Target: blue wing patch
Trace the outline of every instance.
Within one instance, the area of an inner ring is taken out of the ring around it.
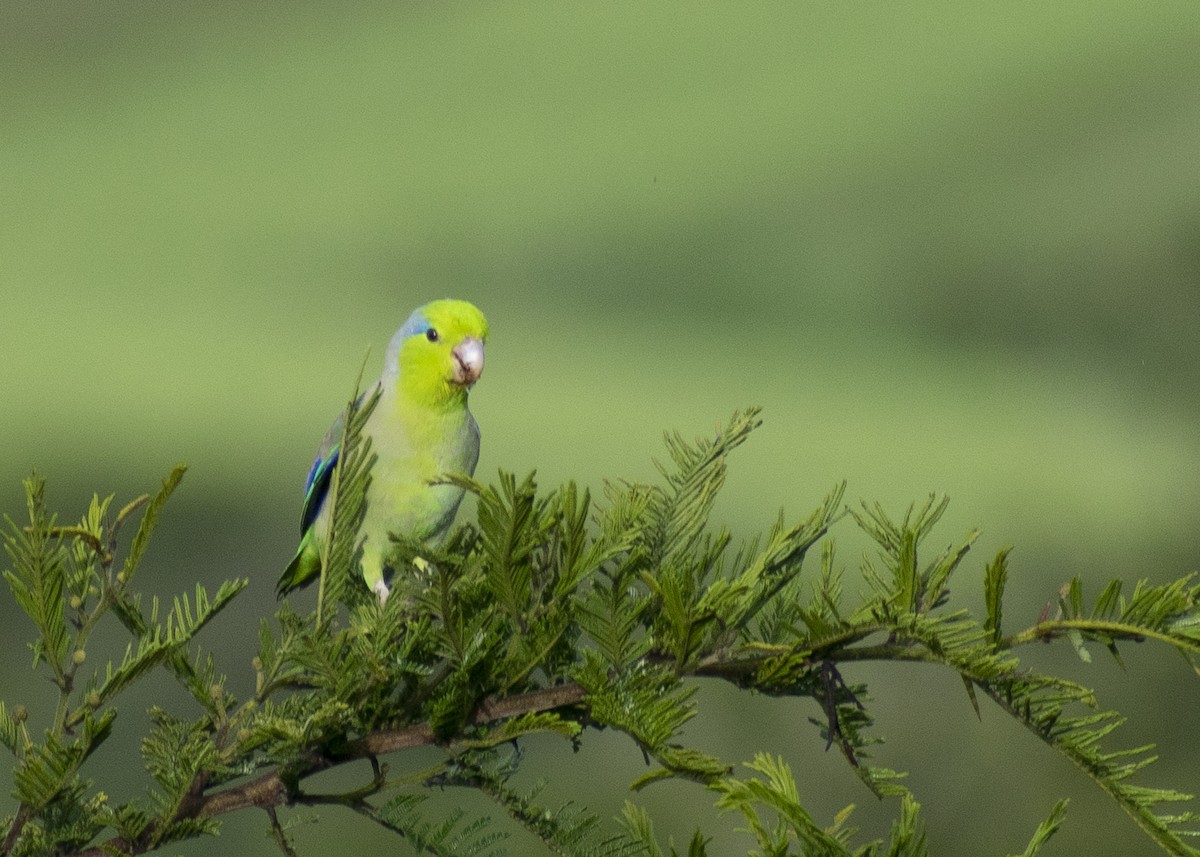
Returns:
[[[315,460],[307,478],[305,503],[302,511],[301,536],[307,531],[319,513],[329,490],[332,474],[338,460],[340,451],[338,447],[333,447],[325,457],[319,457]]]

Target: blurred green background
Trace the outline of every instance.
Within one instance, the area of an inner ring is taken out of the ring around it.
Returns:
[[[1008,623],[1029,625],[1070,575],[1085,574],[1093,596],[1108,577],[1167,579],[1194,570],[1200,507],[1200,156],[1200,6],[1194,3],[905,4],[660,3],[3,4],[0,13],[0,509],[22,514],[21,478],[34,469],[50,478],[50,501],[73,519],[95,490],[125,499],[149,489],[180,459],[192,467],[164,520],[141,578],[158,595],[245,574],[253,585],[204,636],[237,690],[249,689],[256,623],[274,610],[273,584],[295,545],[301,486],[316,445],[349,391],[368,346],[372,373],[389,335],[415,305],[447,294],[475,300],[492,322],[487,373],[471,399],[485,436],[479,475],[537,467],[544,483],[651,477],[663,428],[701,434],[745,404],[764,405],[766,425],[737,456],[717,518],[742,536],[767,527],[780,506],[800,517],[838,480],[896,513],[935,490],[953,496],[940,541],[984,527],[954,594],[978,608],[984,561],[1013,543]],[[1053,854],[1148,854],[1149,843],[1089,781],[992,708],[977,721],[955,677],[931,669],[852,667],[848,680],[871,682],[880,735],[877,763],[910,771],[936,854],[1016,852],[1058,796],[1074,802]],[[734,763],[763,748],[787,756],[819,821],[852,802],[865,833],[882,834],[896,805],[876,803],[807,722],[817,706],[702,687],[692,741]],[[1174,653],[1133,646],[1124,672],[1105,657],[1087,666],[1058,648],[1029,652],[1034,663],[1067,671],[1132,716],[1117,743],[1158,742],[1164,756],[1144,782],[1200,791],[1200,750],[1193,744],[1200,681]],[[610,818],[644,764],[627,740],[588,734],[580,755],[551,740],[528,743],[529,780],[548,776],[547,803],[576,799]],[[94,759],[94,776],[117,798],[144,792],[149,778],[130,763],[149,702],[192,713],[163,675],[124,703],[114,739]],[[669,784],[636,796],[679,843],[699,821],[720,853],[744,853],[750,843],[696,786]],[[3,622],[2,699],[48,714],[48,687],[28,671],[25,618]],[[301,847],[404,854],[403,846],[342,813],[299,830]],[[231,816],[219,840],[172,847],[168,853],[271,853],[262,817]],[[836,532],[849,570],[867,548],[846,520]],[[438,801],[479,806],[473,795],[443,794]]]

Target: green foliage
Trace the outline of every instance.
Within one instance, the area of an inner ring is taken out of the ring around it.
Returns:
[[[159,665],[168,664],[197,695],[196,679],[206,675],[188,663],[186,652],[194,636],[246,585],[246,580],[226,581],[212,597],[199,585],[191,598],[180,595],[165,612],[154,599],[149,618],[143,616],[130,583],[141,562],[162,507],[181,479],[185,468],[175,468],[154,497],[140,496],[111,516],[111,499],[94,497],[80,525],[60,527],[46,509],[43,482],[36,477],[26,481],[29,523],[20,527],[9,519],[5,545],[12,567],[4,573],[16,601],[37,629],[34,666],[44,665],[57,692],[58,705],[41,741],[32,740],[25,726],[24,705],[10,710],[0,702],[0,742],[15,756],[14,787],[19,809],[6,825],[0,854],[70,853],[90,843],[109,827],[131,848],[144,850],[154,843],[215,830],[215,821],[192,818],[173,819],[160,812],[158,818],[132,804],[110,807],[103,792],[92,792],[80,773],[88,757],[111,735],[118,710],[111,704],[125,689]],[[89,636],[100,621],[112,614],[134,635],[119,660],[82,682],[78,671],[87,663]],[[119,530],[140,508],[145,510],[120,569],[116,571]],[[186,763],[209,770],[209,759],[169,753],[158,758],[158,771],[177,773]],[[214,682],[202,690],[208,707],[215,701]]]
[[[507,815],[545,843],[553,853],[575,855],[582,857],[631,857],[640,852],[636,842],[624,836],[602,834],[598,817],[567,801],[554,810],[541,803],[540,796],[547,783],[541,780],[530,790],[522,792],[512,787],[509,780],[518,770],[520,755],[515,749],[490,748],[482,751],[469,751],[462,754],[434,780],[438,785],[471,787],[478,790],[498,804]]]
[[[357,531],[366,509],[366,493],[370,480],[370,469],[375,459],[369,438],[362,437],[362,430],[378,402],[381,390],[377,387],[363,399],[359,397],[361,370],[353,394],[341,420],[342,435],[338,445],[340,453],[332,476],[327,503],[330,509],[330,537],[324,542],[317,611],[318,619],[325,621],[330,615],[323,610],[327,599],[333,603],[345,599],[350,591],[355,569],[355,558],[360,548]]]
[[[1039,825],[1021,857],[1034,857],[1045,843],[1055,834],[1065,819],[1067,800],[1061,800],[1053,808],[1050,815]]]
[[[418,809],[429,796],[425,794],[401,793],[376,809],[365,805],[359,810],[373,821],[405,838],[416,853],[448,857],[484,855],[488,857],[502,853],[490,847],[504,838],[503,834],[489,830],[491,819],[483,815],[466,826],[461,825],[465,813],[458,809],[448,818],[436,824],[423,818]]]
[[[4,576],[19,607],[33,622],[39,633],[39,638],[30,647],[34,654],[34,666],[43,661],[60,681],[65,677],[69,641],[64,612],[64,584],[67,550],[53,534],[54,521],[45,508],[44,497],[44,481],[34,477],[25,481],[28,511],[28,526],[22,529],[6,516],[10,531],[5,534],[4,542],[13,570],[6,570]]]
[[[131,542],[129,553],[118,576],[119,581],[127,586],[132,580],[133,576],[138,569],[163,507],[182,479],[186,468],[178,465],[163,482],[161,489],[148,503],[137,531]],[[123,519],[124,511],[118,517],[118,524]],[[141,498],[134,503],[140,505]]]
[[[879,843],[872,843],[852,851],[849,843],[855,831],[846,825],[853,807],[846,807],[828,827],[821,827],[803,807],[789,767],[781,760],[760,754],[745,767],[762,776],[739,780],[731,778],[716,785],[718,808],[739,811],[746,819],[760,849],[751,855],[775,855],[798,854],[838,857],[879,854]],[[927,854],[924,837],[917,820],[918,805],[907,792],[902,799],[900,815],[893,828],[892,842],[885,853],[890,856],[923,857]],[[776,820],[771,825],[762,814],[763,809],[770,810]],[[798,851],[792,849],[793,842],[802,846]]]
[[[594,727],[622,731],[644,752],[649,768],[630,785],[638,790],[674,777],[711,792],[716,809],[737,816],[751,855],[924,855],[930,852],[917,803],[898,772],[872,763],[881,739],[873,734],[870,688],[844,680],[842,667],[860,661],[918,662],[958,674],[977,713],[988,699],[1096,782],[1169,855],[1199,854],[1184,841],[1197,816],[1163,810],[1192,798],[1140,783],[1152,748],[1114,749],[1108,745],[1123,717],[1100,708],[1092,691],[1068,678],[1030,670],[1017,655],[1022,646],[1065,639],[1084,656],[1097,643],[1119,658],[1119,643],[1155,639],[1179,651],[1195,666],[1200,652],[1200,588],[1190,576],[1161,585],[1108,583],[1090,606],[1078,578],[1064,586],[1056,614],[1011,634],[1002,625],[1008,550],[986,564],[982,620],[951,602],[951,588],[977,533],[927,553],[927,541],[947,506],[935,496],[895,520],[876,504],[849,513],[878,549],[861,564],[865,593],[850,600],[829,529],[844,517],[844,486],[837,486],[802,520],[777,519],[765,534],[739,545],[710,519],[730,456],[760,422],[756,410],[735,414],[723,431],[691,443],[669,434],[661,485],[609,482],[599,505],[573,483],[545,493],[533,478],[501,473],[494,486],[446,474],[477,497],[477,515],[436,546],[396,537],[390,566],[401,569],[385,607],[360,584],[356,536],[373,459],[360,427],[375,400],[367,396],[348,406],[326,567],[314,612],[298,613],[286,601],[258,632],[254,693],[236,700],[210,657],[194,649],[194,638],[246,584],[236,580],[143,607],[129,585],[163,505],[183,474],[177,468],[155,497],[139,497],[112,516],[112,498],[94,498],[79,526],[59,527],[46,508],[40,480],[27,482],[29,525],[9,523],[7,579],[15,600],[35,626],[34,667],[48,672],[59,702],[39,741],[31,737],[24,706],[0,703],[0,743],[14,756],[17,812],[6,821],[0,854],[142,854],[171,841],[213,834],[223,813],[254,806],[266,811],[274,840],[284,855],[300,853],[282,806],[331,806],[349,810],[402,838],[416,854],[503,854],[504,836],[487,815],[426,818],[424,802],[430,787],[475,789],[557,855],[679,855],[658,843],[648,814],[628,803],[617,830],[569,800],[553,806],[514,784],[530,735],[552,735],[577,743]],[[763,752],[740,769],[687,743],[686,726],[695,715],[699,680],[723,680],[743,689],[816,702],[815,745],[836,746],[872,794],[897,802],[889,841],[859,842],[849,806],[828,822],[813,818],[786,762]],[[127,688],[161,665],[197,702],[191,718],[155,709],[140,751],[154,786],[146,800],[113,804],[83,776],[86,760],[115,728],[115,702]],[[129,643],[86,682],[79,678],[92,628],[110,614],[129,632]],[[311,789],[313,774],[357,761],[371,770],[357,787],[331,794]],[[417,774],[393,776],[386,755],[433,744],[441,755]],[[1062,801],[1033,833],[1024,855],[1038,854],[1065,820]],[[142,521],[121,564],[118,530],[139,509]],[[682,854],[706,856],[709,840],[698,828]],[[805,562],[820,541],[819,562]]]

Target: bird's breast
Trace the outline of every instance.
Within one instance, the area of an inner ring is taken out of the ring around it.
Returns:
[[[441,529],[457,507],[463,492],[457,486],[434,483],[448,473],[473,473],[478,456],[479,436],[475,420],[463,408],[461,414],[423,415],[421,419],[395,420],[366,426],[376,459],[371,472],[367,515],[390,530],[422,536]]]

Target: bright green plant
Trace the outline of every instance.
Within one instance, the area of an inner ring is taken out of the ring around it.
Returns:
[[[192,637],[246,585],[243,579],[145,608],[132,584],[159,513],[184,473],[177,468],[153,498],[141,497],[113,514],[110,499],[96,499],[79,525],[60,526],[46,508],[40,479],[27,480],[28,522],[10,522],[5,539],[11,595],[36,626],[32,666],[49,674],[58,702],[51,722],[33,730],[23,707],[0,705],[0,743],[15,757],[15,812],[3,821],[0,855],[143,854],[175,841],[214,833],[224,814],[253,807],[264,811],[279,849],[290,856],[303,847],[280,820],[281,807],[328,805],[348,809],[401,836],[417,854],[500,854],[504,839],[486,817],[428,821],[421,808],[430,786],[476,788],[545,843],[550,853],[566,855],[663,855],[646,812],[631,802],[612,829],[572,803],[550,808],[512,785],[522,737],[549,732],[577,742],[595,725],[622,731],[653,764],[634,789],[671,777],[693,781],[750,833],[753,855],[919,855],[927,853],[917,803],[896,772],[872,765],[868,688],[844,683],[838,665],[855,661],[921,661],[956,672],[977,711],[984,696],[1095,780],[1168,855],[1198,855],[1184,840],[1196,815],[1162,810],[1191,796],[1130,782],[1152,759],[1149,748],[1108,750],[1108,737],[1123,718],[1098,708],[1092,691],[1070,680],[1025,668],[1016,652],[1034,641],[1099,642],[1116,655],[1122,641],[1157,640],[1195,660],[1200,651],[1200,589],[1190,576],[1163,586],[1108,584],[1089,608],[1078,579],[1065,587],[1056,613],[1012,634],[1001,623],[1008,555],[1003,551],[986,566],[983,618],[951,603],[949,586],[976,534],[929,558],[921,547],[947,506],[934,497],[896,522],[875,505],[849,511],[849,517],[879,545],[878,559],[864,562],[865,596],[847,599],[828,530],[847,514],[838,485],[804,521],[779,521],[763,536],[734,549],[729,532],[709,526],[709,512],[725,478],[727,457],[759,425],[757,410],[736,414],[716,436],[691,443],[671,434],[660,484],[608,483],[600,505],[570,482],[552,493],[503,472],[494,486],[448,475],[478,496],[477,515],[438,549],[397,540],[394,564],[405,569],[384,609],[355,579],[355,525],[371,466],[370,450],[358,441],[364,413],[349,405],[332,538],[316,611],[300,616],[286,604],[259,631],[254,695],[235,700],[209,657],[195,651]],[[890,842],[857,843],[845,811],[826,824],[811,817],[783,760],[760,753],[741,770],[684,744],[680,730],[696,712],[696,679],[721,679],[747,690],[817,699],[824,714],[819,729],[876,795],[898,801]],[[184,721],[155,708],[141,754],[157,785],[151,800],[113,804],[85,777],[86,760],[114,729],[114,701],[130,684],[161,665],[195,698],[197,715]],[[125,626],[131,639],[123,655],[85,679],[91,630],[111,616]],[[372,773],[358,788],[337,794],[313,791],[311,775],[365,759]],[[392,777],[384,757],[432,743],[443,749],[442,761],[415,777]],[[1024,855],[1037,853],[1064,820],[1065,801],[1035,830]],[[140,510],[142,520],[120,563],[119,536]],[[685,853],[706,855],[706,841],[698,831]]]

